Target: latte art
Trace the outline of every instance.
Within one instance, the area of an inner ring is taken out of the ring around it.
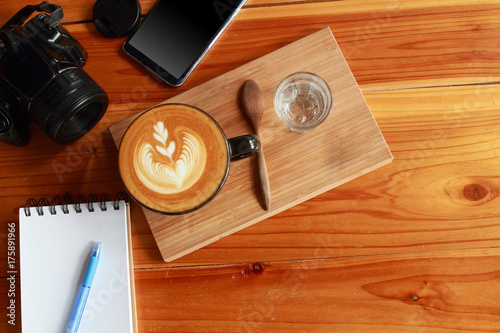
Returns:
[[[145,142],[140,145],[137,152],[134,157],[134,166],[137,171],[139,177],[146,186],[153,191],[164,194],[171,194],[183,191],[189,188],[198,181],[203,172],[206,162],[206,149],[201,139],[197,137],[196,133],[190,134],[185,130],[171,131],[178,134],[180,138],[173,138],[169,142],[169,130],[165,127],[164,122],[160,121],[152,127],[154,128],[153,136],[156,141],[154,147],[150,142]]]
[[[206,113],[192,106],[181,104],[163,104],[155,107],[141,114],[128,128],[122,139],[119,150],[119,167],[122,180],[130,196],[142,205],[150,209],[161,213],[174,214],[188,212],[201,206],[212,198],[219,190],[225,181],[229,168],[229,148],[224,134],[218,124]]]

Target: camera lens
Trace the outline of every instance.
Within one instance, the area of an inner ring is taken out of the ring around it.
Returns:
[[[98,122],[100,118],[99,116],[101,113],[103,106],[104,105],[96,101],[93,101],[74,111],[71,115],[71,118],[66,120],[62,125],[62,129],[60,130],[62,138],[68,139],[70,140],[75,134],[80,132],[82,128],[87,128],[90,124],[94,124]]]
[[[102,88],[84,71],[79,67],[70,67],[61,71],[58,78],[35,99],[32,103],[29,111],[32,118],[45,132],[53,141],[60,144],[64,144],[72,142],[80,138],[93,128],[102,117],[107,109],[109,102],[108,96]]]

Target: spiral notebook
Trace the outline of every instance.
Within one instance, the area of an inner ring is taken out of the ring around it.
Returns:
[[[129,207],[121,195],[114,201],[109,201],[109,196],[105,195],[99,202],[95,196],[90,196],[88,200],[82,197],[78,197],[75,204],[64,204],[58,196],[50,202],[43,198],[38,201],[31,199],[19,211],[21,286],[21,313],[23,333],[43,333],[64,332],[69,321],[92,248],[98,240],[102,245],[101,256],[79,328],[78,333],[113,332],[136,332],[135,299],[130,230],[130,218]]]

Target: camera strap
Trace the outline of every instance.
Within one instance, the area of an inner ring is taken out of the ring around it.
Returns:
[[[46,2],[42,2],[37,5],[28,5],[23,8],[16,13],[7,23],[5,23],[2,29],[10,25],[21,25],[35,12],[42,12],[50,14],[45,17],[43,21],[47,26],[50,29],[57,27],[64,17],[63,11],[61,6],[53,4]]]

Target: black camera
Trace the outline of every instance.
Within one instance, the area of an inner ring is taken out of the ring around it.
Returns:
[[[42,1],[39,5],[26,6],[11,18],[0,30],[0,140],[16,146],[25,146],[29,141],[28,123],[32,120],[56,143],[63,144],[77,140],[90,130],[103,116],[109,104],[108,94],[82,69],[87,59],[87,52],[64,27],[58,26],[63,18],[62,7]],[[24,22],[35,12],[39,13],[23,26]]]

